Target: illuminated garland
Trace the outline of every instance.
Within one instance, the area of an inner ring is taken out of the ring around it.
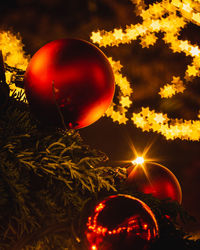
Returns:
[[[179,40],[178,37],[180,30],[184,28],[189,21],[199,26],[200,26],[200,0],[164,0],[159,3],[155,3],[147,8],[142,0],[132,0],[133,3],[137,5],[137,14],[141,16],[144,21],[140,24],[127,26],[126,29],[115,29],[109,32],[103,30],[95,32],[92,32],[91,39],[93,43],[97,43],[100,47],[113,46],[129,43],[140,38],[142,47],[149,47],[150,45],[154,45],[157,39],[156,35],[159,31],[163,33],[163,39],[166,44],[168,44],[173,53],[178,52],[184,52],[186,56],[191,56],[192,60],[191,64],[187,66],[184,77],[186,81],[192,81],[196,77],[200,77],[200,49],[197,45],[193,45],[187,40]],[[167,114],[157,113],[148,107],[142,107],[140,113],[133,113],[131,119],[133,123],[144,131],[152,131],[160,133],[168,139],[173,139],[178,138],[188,140],[200,140],[200,120],[192,120],[174,119],[168,118]],[[120,72],[122,67],[119,61],[117,63],[110,57],[110,61],[113,67],[117,86],[120,87],[119,104],[113,104],[108,110],[106,114],[114,120],[120,123],[126,123],[128,119],[126,116],[128,109],[132,103],[131,96],[132,90],[128,81]],[[159,95],[163,98],[169,98],[178,93],[183,93],[185,89],[185,83],[179,77],[173,76],[170,84],[165,84],[163,88],[160,88]],[[179,12],[179,16],[177,16],[177,11]]]
[[[200,77],[200,49],[197,45],[193,45],[187,40],[179,40],[178,37],[180,31],[190,22],[200,26],[200,0],[164,0],[159,3],[155,3],[146,7],[143,0],[131,0],[137,7],[137,14],[141,16],[144,21],[140,24],[127,26],[125,30],[119,29],[115,29],[109,32],[103,30],[95,32],[92,32],[91,39],[93,43],[97,43],[100,47],[113,46],[117,46],[128,43],[139,38],[142,47],[148,47],[155,44],[157,39],[156,34],[162,31],[164,42],[168,44],[173,53],[178,52],[184,52],[186,56],[190,56],[192,60],[191,64],[187,66],[185,73],[184,80],[177,76],[173,76],[171,83],[167,83],[160,89],[159,94],[162,98],[169,98],[178,93],[183,93],[186,87],[184,81],[191,81],[196,77]],[[190,120],[176,119],[168,118],[167,114],[157,113],[148,107],[142,107],[140,113],[133,113],[131,119],[133,123],[144,131],[152,131],[160,133],[168,139],[173,139],[177,138],[189,140],[200,140],[200,120]],[[132,103],[132,88],[127,78],[121,75],[122,66],[119,61],[115,61],[111,58],[108,58],[114,70],[116,84],[119,88],[118,104],[113,103],[105,114],[113,119],[113,121],[126,124],[128,120],[127,116],[128,110]],[[28,64],[29,57],[24,55],[22,40],[9,32],[2,32],[0,35],[0,47],[3,51],[4,61],[10,66],[25,70]],[[23,91],[23,89],[16,87],[13,80],[16,73],[6,70],[6,79],[11,91]],[[200,119],[200,112],[196,117]],[[179,16],[176,15],[178,10]]]
[[[11,67],[17,68],[17,69],[25,71],[28,65],[29,60],[29,56],[26,56],[23,49],[24,46],[19,35],[17,36],[8,31],[4,31],[0,33],[0,49],[2,50],[3,54],[4,62]],[[6,76],[6,81],[8,85],[9,83],[10,93],[11,96],[14,91],[17,93],[18,92],[24,93],[23,89],[16,86],[15,85],[14,80],[17,72],[16,72],[12,70],[6,70],[5,74]]]

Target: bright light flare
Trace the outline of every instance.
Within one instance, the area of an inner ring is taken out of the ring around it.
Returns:
[[[138,157],[134,160],[133,159],[132,163],[138,165],[142,165],[144,162],[145,161],[143,157],[140,156]]]

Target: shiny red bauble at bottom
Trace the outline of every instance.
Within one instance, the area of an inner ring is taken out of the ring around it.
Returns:
[[[98,204],[95,208],[92,214],[88,219],[87,226],[85,233],[87,241],[87,249],[90,250],[145,250],[149,249],[151,244],[158,236],[158,226],[156,220],[152,211],[145,203],[138,199],[128,195],[123,195],[119,194],[119,195],[110,196]]]
[[[128,168],[128,172],[127,185],[133,189],[131,190],[137,191],[142,193],[151,194],[155,197],[162,200],[163,199],[170,199],[179,203],[181,203],[182,199],[182,193],[181,188],[179,182],[174,174],[167,168],[159,164],[147,162],[143,164],[133,165]]]
[[[95,122],[105,113],[112,101],[115,87],[114,80],[114,75],[110,64],[107,58],[102,51],[92,44],[86,41],[77,39],[60,39],[48,43],[38,50],[31,59],[25,73],[24,80],[25,93],[32,113],[44,124],[61,127],[65,126],[69,128],[79,129],[87,126]]]

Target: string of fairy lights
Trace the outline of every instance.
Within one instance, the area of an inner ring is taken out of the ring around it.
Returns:
[[[132,41],[139,39],[142,47],[148,47],[155,44],[157,40],[156,34],[159,32],[163,32],[163,39],[166,44],[168,44],[173,53],[182,52],[191,57],[192,61],[186,68],[184,79],[182,79],[178,76],[173,76],[171,82],[164,85],[160,90],[159,94],[161,98],[170,98],[178,93],[183,93],[186,88],[185,82],[191,81],[196,77],[200,76],[199,70],[200,66],[200,49],[197,45],[193,45],[187,40],[178,40],[179,32],[190,22],[200,26],[200,0],[164,0],[161,2],[152,4],[147,7],[143,0],[132,0],[133,3],[137,5],[137,14],[141,16],[143,20],[142,23],[128,26],[124,29],[119,28],[112,31],[99,30],[91,34],[91,39],[93,43],[97,43],[100,47],[113,46],[118,46],[121,44],[128,44]],[[141,111],[138,113],[133,113],[131,120],[136,126],[144,131],[152,131],[160,133],[168,139],[172,139],[179,138],[185,140],[193,140],[195,141],[200,139],[200,119],[194,120],[173,119],[168,117],[167,114],[157,113],[149,107],[141,107]],[[119,105],[113,103],[106,114],[119,124],[128,122],[127,114],[128,110],[132,103],[132,89],[126,77],[123,77],[121,73],[122,66],[119,61],[115,62],[112,58],[109,58],[114,70],[116,84],[120,88]]]
[[[186,82],[190,82],[196,77],[200,77],[200,48],[196,45],[191,44],[189,40],[179,40],[179,32],[190,22],[200,26],[200,0],[164,0],[161,2],[146,6],[143,0],[130,0],[137,5],[137,15],[140,15],[143,21],[135,25],[131,24],[124,29],[120,28],[116,28],[112,31],[98,30],[92,33],[90,38],[92,42],[97,44],[101,47],[112,46],[118,46],[121,44],[129,44],[133,41],[139,39],[142,48],[148,48],[156,43],[158,38],[156,35],[161,31],[163,35],[163,41],[167,44],[174,54],[183,52],[186,56],[190,56],[192,60],[187,66],[183,80],[178,76],[173,76],[170,83],[165,83],[160,89],[159,94],[161,98],[170,98],[179,93],[183,93],[186,88]],[[157,112],[149,107],[141,107],[140,112],[131,114],[131,118],[128,118],[128,113],[133,101],[134,95],[132,85],[125,76],[123,76],[121,71],[123,67],[119,61],[115,61],[110,56],[109,60],[112,66],[115,77],[115,81],[119,91],[119,103],[112,103],[105,115],[109,117],[115,122],[121,124],[125,124],[130,120],[137,127],[142,129],[142,131],[151,131],[162,134],[167,139],[174,139],[179,138],[183,140],[199,141],[200,137],[200,120],[197,113],[197,120],[186,120],[169,118],[167,114]],[[9,66],[18,68],[22,70],[26,70],[29,59],[25,54],[23,49],[23,45],[20,38],[9,32],[1,32],[0,37],[0,47],[3,52],[4,60]],[[15,72],[6,71],[6,79],[10,87],[11,91],[23,91],[22,89],[15,86],[14,81]]]
[[[0,48],[3,52],[3,54],[4,62],[11,67],[24,71],[25,71],[28,65],[30,57],[26,55],[23,48],[24,46],[22,42],[19,34],[17,35],[12,34],[10,31],[2,31],[0,34]],[[15,85],[15,77],[17,73],[15,70],[8,70],[6,69],[5,73],[6,77],[6,81],[9,86],[10,90],[10,94],[11,96],[14,91],[16,92],[20,92],[24,93],[24,89],[20,88]]]

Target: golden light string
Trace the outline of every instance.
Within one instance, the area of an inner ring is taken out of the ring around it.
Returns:
[[[163,98],[169,98],[178,93],[183,93],[186,88],[184,81],[189,82],[195,78],[200,76],[199,70],[200,68],[200,50],[197,45],[193,45],[187,40],[179,40],[178,37],[180,31],[190,22],[200,26],[200,0],[186,0],[171,0],[173,1],[165,0],[159,3],[155,3],[147,7],[142,0],[132,0],[133,3],[137,5],[138,14],[142,17],[143,21],[141,24],[131,25],[128,26],[124,29],[119,28],[112,31],[99,30],[91,34],[91,39],[93,43],[97,43],[100,47],[113,46],[129,43],[140,38],[142,47],[148,47],[155,44],[157,39],[156,34],[161,31],[164,34],[163,39],[166,44],[168,44],[173,53],[177,52],[179,53],[184,52],[186,56],[190,56],[192,59],[192,63],[188,64],[185,73],[184,79],[182,79],[178,76],[173,76],[170,84],[166,82],[160,90],[159,95]],[[131,120],[136,126],[144,131],[153,131],[162,134],[167,139],[174,139],[179,138],[183,140],[187,140],[198,141],[200,138],[200,120],[188,120],[168,118],[167,114],[158,113],[154,110],[150,110],[150,107],[142,107],[140,113],[133,113]],[[119,105],[113,104],[107,112],[106,115],[111,117],[112,119],[120,124],[129,121],[126,116],[122,118],[123,114],[126,115],[132,102],[131,96],[132,90],[128,81],[127,78],[123,77],[120,71],[122,68],[120,62],[115,62],[111,57],[110,59],[114,70],[117,86],[119,86],[121,93],[119,97]],[[177,15],[177,10],[181,14]],[[126,92],[122,91],[126,88]],[[198,113],[196,118],[199,118]]]
[[[195,77],[199,77],[200,61],[200,50],[197,45],[193,45],[187,40],[179,40],[178,37],[180,31],[190,22],[200,26],[200,0],[171,0],[173,1],[165,0],[161,2],[146,6],[142,0],[132,0],[133,3],[137,4],[137,12],[143,18],[143,23],[128,26],[124,29],[119,28],[112,31],[99,30],[91,33],[91,39],[93,43],[97,43],[100,47],[113,46],[129,43],[139,38],[142,47],[148,47],[155,44],[157,40],[156,34],[160,32],[164,34],[163,39],[166,44],[168,44],[173,53],[178,52],[184,52],[186,56],[190,56],[193,60],[186,68],[184,79],[182,79],[178,76],[173,76],[170,83],[165,83],[158,93],[161,98],[169,98],[179,93],[183,93],[186,88],[185,82],[191,82]],[[141,112],[132,114],[131,120],[136,127],[140,128],[144,131],[152,131],[162,134],[167,139],[178,139],[198,141],[200,138],[200,119],[194,120],[173,119],[168,117],[167,114],[159,113],[147,106],[148,107],[141,107]],[[133,90],[131,85],[126,77],[122,75],[121,70],[123,68],[119,61],[115,61],[111,58],[108,58],[111,64],[115,75],[116,84],[120,90],[119,99],[119,104],[112,104],[106,113],[107,116],[111,117],[114,122],[122,123],[126,124],[128,120],[127,115],[129,109],[132,104],[132,96]],[[22,42],[20,37],[14,35],[10,32],[5,31],[0,33],[0,49],[3,51],[4,61],[10,66],[25,70],[28,64],[29,57],[25,55]],[[23,91],[23,89],[16,87],[12,80],[13,73],[6,71],[6,79],[10,86],[11,91]],[[177,17],[177,11],[181,14]],[[199,113],[196,118],[199,118]]]
[[[0,50],[2,50],[3,58],[5,63],[12,67],[26,71],[27,66],[30,58],[25,53],[23,48],[24,46],[20,37],[19,34],[17,35],[12,34],[10,31],[3,31],[1,32],[0,33]],[[19,92],[24,93],[24,89],[15,86],[14,82],[12,82],[13,77],[15,74],[15,72],[6,71],[5,73],[6,77],[6,81],[9,85],[10,91],[10,96],[15,90],[15,92]]]

